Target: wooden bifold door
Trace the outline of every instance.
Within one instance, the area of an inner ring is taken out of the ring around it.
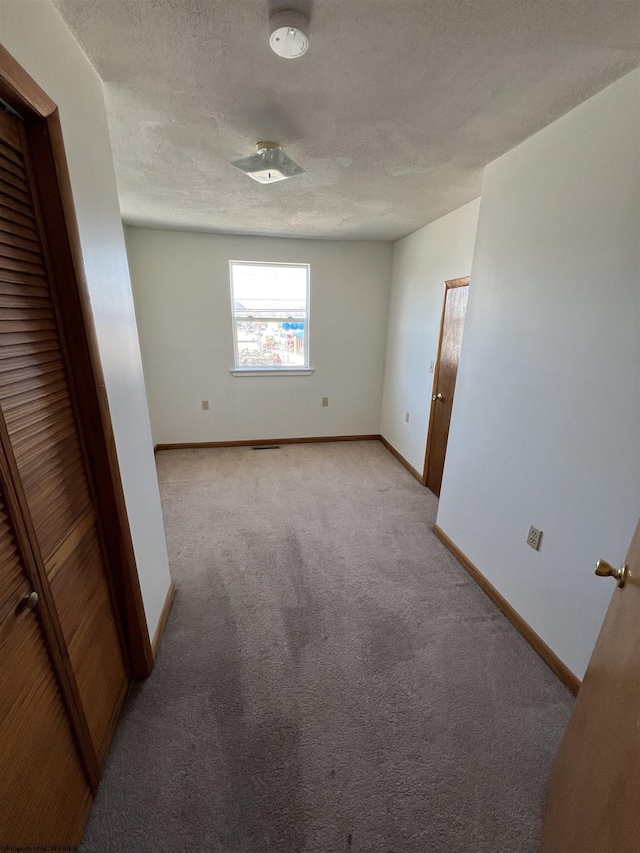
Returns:
[[[78,749],[73,717],[80,709],[73,709],[63,685],[65,665],[57,649],[56,632],[44,604],[45,595],[34,562],[6,456],[3,447],[0,451],[0,469],[3,481],[0,489],[0,747],[0,846],[17,848],[74,844],[79,839],[91,804],[91,778]],[[39,599],[34,607],[31,600],[36,594]]]
[[[132,676],[135,672],[135,612],[139,599],[131,606],[131,573],[128,590],[121,571],[130,542],[122,517],[116,518],[116,479],[108,467],[104,412],[101,420],[95,415],[101,404],[92,376],[87,334],[71,266],[65,275],[64,252],[69,252],[66,224],[53,208],[60,207],[59,185],[52,183],[50,126],[26,109],[26,119],[19,114],[24,95],[10,89],[1,72],[8,64],[12,81],[16,76],[16,63],[2,50],[0,59],[0,134],[0,847],[77,845],[98,786],[101,768]]]

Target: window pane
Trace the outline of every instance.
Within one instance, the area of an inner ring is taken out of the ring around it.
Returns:
[[[261,322],[238,319],[236,323],[238,358],[237,367],[284,367],[305,366],[305,324],[302,320],[286,321],[275,320]]]
[[[307,283],[307,268],[303,266],[289,266],[246,264],[232,264],[232,277],[235,317],[258,318],[262,317],[304,320],[306,315]]]
[[[306,368],[308,364],[308,308],[309,266],[304,264],[286,265],[236,262],[230,262],[232,293],[232,301],[236,338],[236,368]]]

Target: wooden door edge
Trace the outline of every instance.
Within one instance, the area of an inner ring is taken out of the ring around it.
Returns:
[[[467,276],[449,280],[445,280],[445,286],[443,291],[442,306],[438,338],[438,343],[432,383],[432,389],[431,393],[433,396],[433,389],[437,387],[437,382],[439,377],[440,361],[440,357],[444,327],[447,291],[452,288],[470,285],[470,276]],[[431,402],[426,441],[424,462],[421,480],[426,487],[428,477],[429,457],[431,449],[432,437],[432,431],[435,409],[435,400]]]
[[[59,241],[49,247],[52,254],[64,255],[73,272],[73,284],[83,319],[83,330],[93,382],[93,388],[102,436],[100,458],[96,461],[108,475],[102,478],[101,488],[111,493],[107,496],[113,503],[117,523],[112,523],[107,535],[118,542],[119,560],[108,560],[109,571],[118,573],[117,584],[123,595],[118,601],[117,616],[121,623],[127,642],[126,654],[131,677],[146,678],[152,671],[154,662],[124,495],[103,372],[87,282],[59,115],[56,105],[8,52],[0,44],[0,97],[25,123],[28,129],[38,129],[39,145],[47,144],[49,150],[57,198],[53,200],[60,211],[67,239],[64,245]]]
[[[436,523],[431,530],[506,617],[558,677],[573,694],[577,695],[581,682],[569,669],[513,607],[500,593]]]

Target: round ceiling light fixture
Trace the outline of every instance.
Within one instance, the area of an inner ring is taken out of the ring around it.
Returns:
[[[308,50],[309,42],[307,34],[309,23],[303,15],[295,11],[289,10],[278,13],[270,19],[270,46],[275,53],[283,58],[292,59],[302,56]]]

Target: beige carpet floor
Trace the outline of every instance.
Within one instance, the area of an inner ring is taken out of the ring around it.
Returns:
[[[550,767],[571,707],[573,697],[432,534],[437,503],[378,442],[288,445],[276,450],[231,449],[167,451],[157,457],[172,573],[178,591],[155,670],[149,681],[135,686],[123,713],[82,849],[86,853],[206,853],[532,853],[537,852],[542,801]]]

